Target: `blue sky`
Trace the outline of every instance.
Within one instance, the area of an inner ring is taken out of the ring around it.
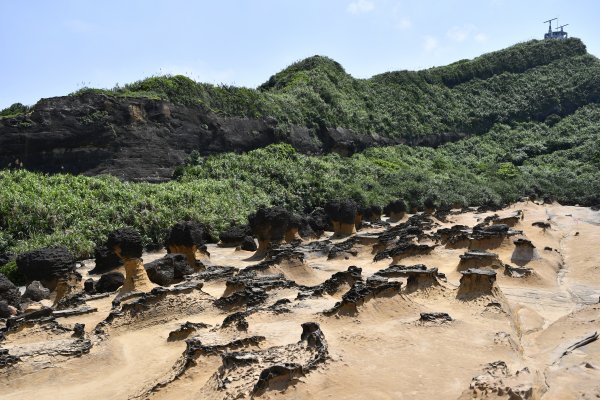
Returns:
[[[600,37],[597,19],[600,15],[600,2],[593,0],[568,1],[488,0],[245,0],[194,1],[174,0],[0,0],[0,110],[15,102],[33,104],[40,98],[67,94],[83,86],[110,87],[158,74],[185,74],[198,81],[255,87],[292,62],[317,54],[326,55],[341,63],[350,74],[361,79],[389,70],[429,68],[506,47],[520,41],[542,37],[547,27],[542,21],[556,16],[571,35],[582,38],[591,53],[600,57]]]

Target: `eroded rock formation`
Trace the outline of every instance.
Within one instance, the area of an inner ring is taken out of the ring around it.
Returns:
[[[175,224],[170,230],[165,241],[165,246],[169,254],[174,253],[184,254],[187,258],[189,264],[191,268],[197,269],[201,268],[203,261],[208,261],[210,257],[206,244],[210,239],[209,231],[206,225],[193,221],[182,221]]]

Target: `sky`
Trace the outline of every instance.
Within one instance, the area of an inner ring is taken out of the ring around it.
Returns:
[[[591,54],[600,56],[600,35],[597,21],[600,16],[600,0],[445,0],[227,0],[0,0],[0,110],[16,102],[32,105],[41,98],[64,95],[85,87],[110,88],[154,75],[183,74],[197,81],[251,87],[259,86],[272,75],[294,62],[313,55],[325,55],[339,62],[353,77],[362,78],[393,70],[429,68],[476,56],[534,38],[541,39],[549,27],[541,21],[557,17],[571,36],[582,38]]]

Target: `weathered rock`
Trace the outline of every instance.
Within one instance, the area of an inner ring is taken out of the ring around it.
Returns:
[[[513,230],[506,224],[498,224],[487,226],[485,222],[474,227],[471,236],[471,240],[469,244],[469,249],[474,250],[481,250],[492,249],[500,246],[505,242],[503,241],[511,236],[523,233],[521,231]]]
[[[362,281],[362,269],[355,266],[350,266],[347,270],[334,273],[331,277],[318,286],[311,287],[298,293],[298,298],[301,299],[314,296],[321,296],[325,294],[332,295],[338,292],[341,288],[345,286],[353,287],[355,283]]]
[[[236,312],[231,314],[226,317],[221,325],[222,328],[226,328],[232,326],[234,326],[237,330],[242,331],[247,331],[249,326],[249,325],[246,319],[247,313],[243,312]]]
[[[328,253],[328,260],[339,259],[348,259],[351,257],[356,257],[358,254],[358,250],[353,247],[358,243],[358,239],[354,236],[342,242],[332,245]]]
[[[10,305],[4,300],[0,300],[0,318],[9,318],[13,316],[17,315],[18,311],[16,307]]]
[[[419,321],[423,323],[442,323],[449,322],[453,321],[449,314],[441,312],[429,312],[425,313],[420,313],[420,317]]]
[[[171,342],[174,341],[182,340],[187,338],[194,333],[195,333],[202,329],[206,329],[211,326],[204,323],[193,323],[188,321],[180,326],[179,328],[175,330],[170,332],[167,341]]]
[[[107,241],[107,246],[112,249],[120,259],[124,266],[126,274],[125,279],[120,290],[121,295],[131,292],[146,292],[151,290],[154,286],[149,279],[144,268],[143,263],[141,258],[143,250],[141,235],[137,231],[132,228],[123,228],[109,234]]]
[[[0,120],[0,168],[4,168],[18,160],[29,170],[53,173],[66,173],[92,175],[109,174],[128,180],[162,181],[171,179],[176,167],[183,164],[193,150],[205,155],[227,152],[245,152],[281,141],[288,143],[301,152],[308,154],[336,152],[348,154],[376,145],[405,144],[435,146],[465,137],[462,133],[439,133],[424,135],[390,137],[332,127],[310,128],[303,126],[291,126],[284,135],[277,134],[278,121],[272,118],[261,119],[218,115],[207,107],[172,103],[168,101],[140,97],[108,96],[104,94],[88,92],[82,94],[42,99],[34,105],[30,115]]]
[[[328,202],[325,206],[325,211],[332,223],[334,234],[338,236],[347,236],[356,233],[356,220],[358,209],[357,204],[351,200],[337,200]]]
[[[462,276],[461,278],[457,297],[465,299],[474,298],[487,295],[492,295],[495,287],[496,276],[496,272],[488,269],[470,269],[461,272]]]
[[[327,214],[323,208],[317,207],[307,216],[308,223],[317,236],[319,237],[326,231],[333,231],[333,225]]]
[[[407,210],[406,202],[402,199],[398,199],[389,203],[385,206],[383,210],[384,214],[388,216],[390,222],[397,222],[401,220],[404,216]]]
[[[106,293],[113,292],[117,290],[124,284],[125,278],[122,273],[118,272],[110,272],[102,275],[98,281],[95,285],[95,291],[98,293]]]
[[[543,221],[537,221],[532,223],[532,226],[535,226],[540,228],[544,230],[544,231],[551,228],[551,224],[549,222]]]
[[[297,234],[299,227],[299,218],[288,211],[280,207],[263,208],[258,209],[255,213],[249,216],[249,224],[254,235],[258,238],[258,243],[257,255],[263,256],[272,246],[280,243],[286,239],[290,239],[294,236],[294,232]]]
[[[377,222],[381,220],[382,213],[382,207],[377,205],[370,205],[372,206],[363,207],[361,210],[362,218],[364,221],[371,222]]]
[[[189,265],[195,269],[199,268],[198,261],[202,262],[209,259],[210,255],[205,244],[210,240],[209,230],[206,225],[193,221],[183,221],[175,224],[170,230],[166,238],[165,243],[168,253],[175,253],[184,254],[187,258]]]
[[[21,303],[21,295],[18,288],[7,278],[4,274],[0,273],[0,301],[5,301],[7,304],[16,308],[19,308]]]
[[[22,297],[33,301],[40,301],[49,298],[50,294],[50,290],[46,288],[38,281],[33,281],[27,286],[25,291]]]
[[[532,276],[534,273],[533,269],[529,268],[519,267],[514,267],[506,263],[504,271],[504,275],[508,276],[512,278],[526,278]]]
[[[55,289],[59,279],[66,278],[69,274],[75,270],[76,265],[73,257],[66,247],[49,247],[22,254],[17,257],[17,267],[20,273],[26,277],[29,281],[38,280],[51,290]]]
[[[342,296],[342,300],[336,303],[333,308],[323,312],[328,316],[337,314],[342,315],[354,315],[358,313],[358,308],[365,303],[374,298],[379,297],[389,297],[399,293],[401,288],[401,282],[389,281],[385,278],[381,277],[375,277],[375,278],[367,280],[367,284],[361,281],[355,282],[348,292]]]
[[[142,238],[138,231],[130,227],[125,227],[112,232],[108,235],[107,242],[108,248],[113,250],[114,252],[121,260],[135,258],[141,258],[143,250]]]
[[[106,272],[111,271],[122,266],[122,261],[112,248],[105,244],[96,246],[94,251],[95,259],[95,265],[94,269],[90,271],[90,274],[100,274]]]
[[[486,365],[484,369],[484,373],[473,378],[469,388],[459,398],[459,400],[464,400],[476,398],[506,398],[512,400],[529,400],[534,398],[533,386],[534,380],[527,367],[513,374],[511,374],[505,362],[501,361],[496,361]]]
[[[95,285],[96,283],[93,278],[88,278],[88,279],[84,281],[84,291],[89,294],[94,294],[96,293],[95,289]]]
[[[251,252],[257,251],[258,248],[254,239],[252,236],[245,236],[242,241],[240,245],[240,249],[246,251],[253,251]]]
[[[539,259],[539,255],[536,250],[536,248],[530,240],[522,238],[513,241],[515,248],[511,256],[511,261],[517,265],[522,266],[534,260]]]
[[[440,236],[441,245],[442,244],[449,248],[455,249],[456,248],[464,248],[468,247],[471,239],[471,229],[464,225],[455,225],[450,228],[442,228],[437,230],[436,234]]]
[[[232,225],[228,228],[219,234],[220,245],[226,247],[236,247],[241,245],[245,239],[247,237],[251,235],[252,231],[249,225]]]
[[[515,211],[509,215],[501,217],[496,216],[496,218],[492,220],[492,224],[502,224],[506,225],[510,227],[514,227],[515,226],[523,220],[524,216],[524,214],[522,210],[517,210]]]
[[[144,265],[147,275],[151,282],[163,286],[167,286],[180,281],[187,275],[192,275],[195,271],[190,265],[187,257],[184,254],[170,253],[159,259]]]
[[[457,270],[462,271],[472,268],[491,268],[495,269],[504,267],[504,265],[496,253],[489,252],[482,250],[470,250],[461,255]]]
[[[435,247],[435,245],[418,244],[410,242],[401,243],[389,250],[389,256],[393,258],[393,263],[396,263],[404,258],[419,255],[426,255],[430,253]]]

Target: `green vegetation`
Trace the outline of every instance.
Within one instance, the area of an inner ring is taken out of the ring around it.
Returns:
[[[30,111],[30,107],[24,105],[20,103],[15,103],[5,109],[1,110],[0,111],[0,119],[5,118],[12,118],[18,116],[20,116],[26,114]]]
[[[56,244],[65,244],[80,257],[90,256],[96,242],[103,240],[109,231],[129,224],[140,230],[147,245],[160,244],[169,226],[180,219],[194,219],[211,224],[214,236],[231,221],[244,222],[247,215],[260,205],[279,205],[301,212],[308,211],[330,199],[350,197],[364,204],[384,204],[401,196],[412,206],[422,207],[426,199],[433,199],[437,204],[464,205],[498,204],[515,201],[526,195],[550,196],[563,203],[591,205],[600,204],[600,105],[590,105],[565,118],[552,117],[547,123],[496,124],[488,133],[436,148],[400,146],[373,148],[348,158],[337,155],[309,156],[299,154],[289,145],[279,144],[242,154],[227,153],[203,158],[195,155],[192,163],[178,169],[175,181],[161,184],[129,183],[110,177],[88,177],[65,175],[50,176],[23,171],[0,171],[0,252],[8,250],[18,253],[29,249]]]
[[[403,71],[386,73],[367,79],[356,79],[346,73],[342,66],[329,58],[318,56],[299,61],[273,76],[256,90],[229,86],[217,86],[195,82],[183,76],[169,76],[153,77],[110,90],[82,89],[76,95],[94,91],[113,96],[146,97],[210,109],[221,115],[276,119],[283,135],[293,123],[316,130],[322,127],[344,127],[363,133],[374,133],[390,137],[408,137],[441,132],[460,132],[479,134],[488,131],[496,122],[535,121],[542,122],[551,114],[566,116],[587,103],[600,101],[600,61],[587,53],[585,46],[578,38],[563,41],[529,41],[470,60],[463,60],[450,65],[417,72]]]
[[[549,196],[565,204],[600,205],[600,61],[586,53],[584,44],[576,38],[563,41],[531,41],[476,58],[420,72],[399,71],[382,74],[366,80],[353,79],[337,62],[324,57],[313,57],[293,64],[255,89],[197,83],[183,76],[154,77],[110,90],[85,88],[71,95],[77,96],[92,92],[114,96],[143,97],[210,109],[222,115],[277,119],[282,136],[292,123],[315,129],[340,126],[364,133],[405,137],[444,132],[466,132],[470,138],[436,148],[400,146],[373,148],[346,158],[333,154],[314,156],[301,155],[288,145],[278,144],[243,154],[230,153],[204,157],[193,151],[188,164],[177,168],[174,181],[162,184],[126,183],[111,177],[51,176],[23,171],[0,171],[0,251],[17,253],[44,246],[59,244],[68,246],[78,257],[90,256],[96,243],[103,241],[111,230],[128,225],[141,231],[146,245],[160,245],[168,227],[180,219],[193,219],[210,224],[214,236],[232,221],[241,222],[260,205],[280,205],[299,212],[307,212],[333,198],[352,198],[366,205],[386,203],[402,196],[413,207],[422,207],[426,200],[442,205],[474,205],[510,203],[524,196]],[[29,108],[17,103],[0,113],[0,118],[29,114]],[[108,114],[99,111],[81,118],[83,124],[103,124]],[[13,263],[1,269],[13,279],[18,280]]]

